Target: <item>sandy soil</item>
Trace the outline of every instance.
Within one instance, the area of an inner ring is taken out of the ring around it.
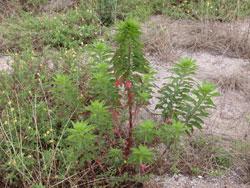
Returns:
[[[198,177],[188,177],[181,175],[176,175],[171,177],[167,176],[161,177],[156,177],[155,180],[146,185],[145,184],[145,188],[249,188],[250,186],[235,182],[238,181],[231,178],[225,177],[221,177],[220,179],[216,178],[209,178],[204,179],[204,178],[200,176]]]

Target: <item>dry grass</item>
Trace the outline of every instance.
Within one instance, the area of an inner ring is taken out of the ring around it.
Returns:
[[[147,52],[156,52],[156,54],[160,56],[160,59],[169,60],[173,55],[177,55],[175,49],[184,49],[193,51],[204,50],[212,52],[218,54],[223,54],[232,57],[237,57],[250,59],[250,24],[249,20],[227,23],[207,21],[200,22],[189,20],[182,20],[174,21],[162,16],[156,16],[151,18],[151,20],[145,24],[144,29],[144,37],[146,42],[146,46],[145,48]]]
[[[222,89],[220,90],[236,90],[244,92],[245,94],[249,93],[250,89],[249,86],[249,82],[247,72],[243,70],[243,67],[239,67],[236,63],[235,66],[230,67],[230,69],[226,69],[223,71],[219,71],[218,70],[219,74],[215,74],[214,78],[214,82]]]
[[[247,141],[239,141],[241,142],[236,142],[234,146],[234,167],[235,167],[240,178],[243,183],[250,185],[250,143]]]
[[[196,53],[192,56],[197,60],[199,66],[199,70],[197,76],[200,80],[207,80],[212,82],[217,85],[217,86],[223,94],[227,91],[236,91],[246,95],[250,92],[250,64],[246,61],[242,59],[231,58],[223,56],[215,56],[208,53]]]
[[[20,7],[17,4],[7,0],[1,0],[0,3],[0,24],[4,18],[9,16],[15,14],[16,10]]]
[[[229,151],[223,148],[223,147],[219,141],[220,139],[213,136],[203,135],[195,135],[191,137],[186,138],[182,143],[179,149],[170,150],[163,147],[163,152],[165,153],[160,159],[156,168],[156,174],[162,175],[166,173],[171,174],[180,173],[186,175],[196,175],[209,176],[212,172],[217,171],[222,171],[230,167],[231,163],[231,157]]]
[[[155,55],[162,61],[175,61],[178,57],[177,53],[177,49],[175,47],[171,38],[172,33],[168,30],[167,25],[160,25],[162,24],[157,25],[151,24],[153,25],[147,25],[147,23],[143,29],[144,35],[143,34],[143,39],[145,46],[146,53],[149,53],[149,55]]]
[[[224,177],[237,184],[237,183],[246,185],[250,185],[250,147],[249,140],[241,141],[243,140],[225,139],[219,136],[215,136],[211,134],[194,132],[195,134],[182,140],[179,149],[169,150],[164,146],[160,145],[158,149],[165,153],[161,156],[155,169],[155,174],[162,176],[162,175],[167,174],[175,174],[175,173],[184,175],[186,177],[193,177],[202,176],[209,179],[210,178],[216,177],[220,179]],[[151,188],[157,188],[161,185],[156,181],[150,181],[145,184],[146,187]]]
[[[230,182],[229,184],[233,182],[235,185],[231,187],[234,187],[240,185],[246,185],[250,185],[250,145],[246,142],[238,141],[235,143],[231,140],[222,140],[221,138],[210,135],[204,134],[196,134],[191,137],[184,140],[179,158],[173,161],[172,156],[176,156],[176,150],[172,151],[168,150],[156,168],[159,175],[170,174],[175,173],[171,171],[171,167],[175,164],[178,171],[183,177],[194,177],[201,176],[207,179],[217,178],[220,183],[227,180],[227,178]],[[157,177],[161,176],[157,176],[148,182],[143,185],[148,188],[156,188],[161,187],[165,183],[161,183]],[[171,176],[170,180],[166,181],[165,185],[170,185]],[[209,183],[205,181],[205,184],[209,185]]]

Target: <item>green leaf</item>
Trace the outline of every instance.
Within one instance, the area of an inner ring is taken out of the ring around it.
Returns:
[[[160,93],[159,102],[156,106],[156,109],[162,110],[162,116],[164,120],[168,118],[172,120],[174,119],[178,121],[182,122],[187,126],[191,128],[194,126],[198,128],[202,128],[203,119],[208,116],[208,109],[214,108],[215,105],[212,99],[218,95],[216,88],[213,84],[206,82],[199,84],[193,79],[193,76],[197,70],[197,66],[194,60],[187,58],[182,58],[178,63],[173,66],[172,70],[173,76],[169,77],[169,81],[160,89]]]
[[[106,133],[109,134],[111,129],[112,129],[112,119],[110,114],[107,108],[104,104],[103,102],[96,101],[92,101],[90,105],[85,109],[90,112],[90,117],[89,115],[88,121],[90,124],[95,125],[96,129],[102,133],[102,134]]]
[[[96,155],[98,155],[98,151],[97,153],[96,148],[95,141],[96,137],[94,134],[95,127],[91,125],[88,125],[87,122],[75,122],[77,123],[73,123],[73,128],[68,128],[67,130],[68,134],[67,139],[66,139],[71,147],[71,150],[75,156],[79,156],[83,155],[84,158],[80,160],[85,161],[89,161],[95,158]]]
[[[149,120],[147,120],[145,121],[136,127],[135,131],[135,135],[136,139],[140,142],[147,143],[151,143],[156,135],[155,125],[153,121]]]
[[[174,121],[172,125],[165,125],[165,124],[161,126],[158,132],[158,136],[159,136],[162,142],[168,146],[169,146],[174,143],[176,143],[175,144],[179,142],[181,136],[186,133],[187,130],[188,132],[188,129],[184,124],[180,122]]]
[[[129,158],[129,162],[133,164],[138,164],[136,165],[144,164],[148,164],[152,162],[153,160],[153,152],[148,148],[146,147],[148,146],[141,145],[137,148],[132,148],[132,152]]]

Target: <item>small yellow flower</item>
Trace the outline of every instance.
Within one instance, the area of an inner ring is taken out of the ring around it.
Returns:
[[[47,131],[46,133],[47,135],[50,134],[50,131]]]
[[[10,101],[8,101],[8,105],[11,105],[13,103]]]
[[[14,108],[11,108],[10,111],[13,112],[14,110]]]
[[[13,122],[16,123],[17,123],[17,119],[14,119]]]

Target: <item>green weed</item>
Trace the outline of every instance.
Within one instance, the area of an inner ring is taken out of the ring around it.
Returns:
[[[95,38],[98,34],[99,27],[97,20],[93,14],[84,9],[73,9],[63,14],[47,15],[44,14],[40,16],[39,15],[35,16],[29,13],[25,12],[20,15],[19,18],[14,17],[6,20],[0,25],[0,29],[4,42],[5,49],[0,49],[3,51],[12,51],[16,52],[28,49],[34,49],[39,51],[43,49],[47,46],[58,49],[65,48],[76,48],[84,45],[88,43]]]
[[[209,115],[208,110],[215,107],[215,105],[212,99],[219,94],[213,84],[205,82],[201,84],[197,84],[192,77],[195,73],[196,69],[196,65],[194,61],[190,59],[182,59],[173,67],[172,71],[174,75],[169,77],[170,82],[169,82],[162,87],[160,91],[161,95],[159,98],[159,102],[156,106],[156,109],[161,109],[163,118],[166,123],[170,123],[175,120],[183,122],[187,126],[193,131],[193,127],[201,129],[203,123],[203,119]]]
[[[180,119],[170,122],[155,122],[147,120],[138,124],[134,121],[141,108],[147,105],[151,97],[153,73],[143,53],[143,45],[140,37],[141,33],[139,25],[136,21],[129,19],[119,23],[115,40],[117,49],[113,52],[105,43],[97,42],[81,50],[71,49],[65,49],[52,53],[48,56],[41,56],[33,50],[24,51],[15,57],[15,62],[12,66],[12,72],[0,72],[1,83],[0,108],[1,119],[0,124],[0,135],[2,139],[0,147],[0,172],[3,176],[5,185],[12,187],[17,186],[23,187],[28,186],[77,186],[82,185],[97,186],[132,186],[136,184],[140,184],[155,167],[157,161],[161,160],[160,153],[154,148],[161,143],[174,154],[168,159],[171,163],[170,169],[174,172],[180,172],[179,163],[182,153],[181,141],[190,127],[195,126],[196,120],[204,116],[195,113],[205,111],[211,103],[211,97],[214,93],[214,87],[209,84],[199,85],[193,89],[193,81],[186,85],[184,91],[193,91],[194,100],[187,104],[191,106],[191,114],[185,115],[187,122]],[[196,68],[192,60],[183,60],[173,67],[174,73],[172,79],[184,84]],[[226,156],[222,153],[214,158],[214,162],[221,166],[229,165]],[[82,63],[82,53],[85,49],[89,54],[86,63]],[[177,103],[169,94],[170,103]],[[179,105],[179,109],[186,112],[184,106]],[[52,48],[48,47],[39,53],[43,53]],[[164,112],[168,117],[168,112]]]

